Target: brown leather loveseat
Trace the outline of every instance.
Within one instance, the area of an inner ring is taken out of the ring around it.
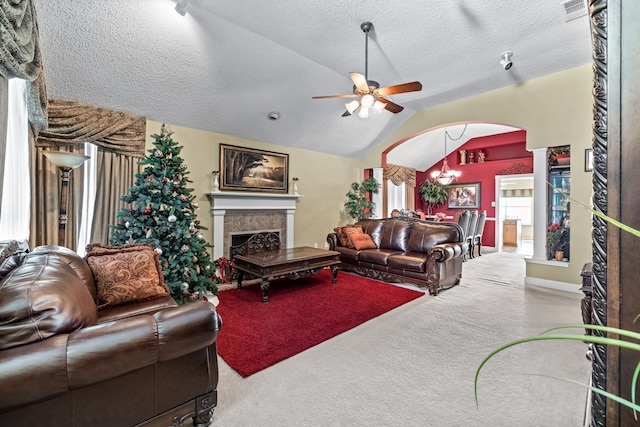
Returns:
[[[56,246],[42,246],[30,251],[23,248],[7,255],[8,245],[0,246],[0,342],[0,426],[85,426],[98,427],[180,425],[192,418],[194,425],[205,426],[210,424],[217,401],[216,389],[218,380],[216,340],[221,323],[213,305],[204,300],[179,306],[168,294],[112,306],[100,303],[100,294],[87,261],[71,250]],[[150,256],[143,249],[135,256]]]
[[[469,250],[462,230],[457,223],[427,221],[415,219],[366,219],[358,222],[352,226],[338,227],[327,238],[330,249],[340,252],[340,268],[383,281],[412,283],[420,287],[427,287],[431,295],[437,295],[440,290],[449,288],[459,283],[462,273],[463,256]]]

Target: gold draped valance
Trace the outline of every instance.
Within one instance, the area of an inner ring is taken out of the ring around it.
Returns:
[[[407,186],[416,187],[416,169],[392,164],[388,164],[383,170],[383,179],[392,181],[396,185],[400,185],[404,182]]]
[[[37,19],[35,8],[31,0],[12,0],[10,1],[0,1],[0,32],[2,43],[0,43],[0,76],[7,78],[19,78],[28,81],[26,92],[27,104],[30,125],[34,136],[47,126],[47,104],[46,87],[39,44],[39,35]]]
[[[49,100],[49,126],[40,133],[36,141],[36,146],[45,148],[58,147],[62,145],[78,145],[90,142],[104,149],[115,153],[137,157],[143,157],[145,153],[145,142],[146,122],[145,118],[126,113],[69,101],[55,100]]]

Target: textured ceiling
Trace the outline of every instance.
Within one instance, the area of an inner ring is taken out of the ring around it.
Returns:
[[[558,0],[458,0],[436,1],[333,0],[315,1],[283,0],[268,2],[256,0],[190,0],[186,17],[176,13],[174,0],[34,0],[39,17],[42,48],[50,96],[131,112],[155,121],[360,159],[417,111],[591,62],[591,42],[587,15],[565,23],[563,8]],[[365,120],[355,116],[343,118],[344,99],[312,100],[312,96],[351,93],[350,71],[364,73],[364,35],[359,24],[369,20],[375,26],[370,34],[368,77],[386,86],[417,80],[423,83],[423,91],[391,96],[392,100],[406,108],[396,115],[384,111]],[[513,67],[506,72],[499,63],[501,52],[513,50]],[[280,120],[268,120],[270,111],[280,112]]]

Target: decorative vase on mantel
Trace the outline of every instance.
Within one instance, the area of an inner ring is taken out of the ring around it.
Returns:
[[[297,184],[299,180],[299,179],[295,177],[293,178],[292,179],[292,194],[294,195],[298,195],[298,189]]]
[[[212,192],[216,193],[219,192],[220,192],[219,185],[219,172],[217,171],[213,171],[213,188]]]

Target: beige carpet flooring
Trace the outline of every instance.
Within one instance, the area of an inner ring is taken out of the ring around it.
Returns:
[[[580,342],[557,341],[530,343],[510,349],[494,358],[481,372],[479,384],[479,409],[474,402],[473,388],[474,373],[482,359],[493,349],[511,340],[535,334],[555,325],[581,323],[580,295],[524,286],[525,265],[521,255],[506,253],[488,253],[464,263],[462,284],[443,292],[439,296],[420,298],[245,379],[241,377],[220,359],[220,378],[213,426],[466,426],[582,426],[587,390],[583,387],[543,375],[571,379],[587,385],[590,366],[585,357],[586,345]],[[347,273],[341,273],[339,280],[348,280]]]

